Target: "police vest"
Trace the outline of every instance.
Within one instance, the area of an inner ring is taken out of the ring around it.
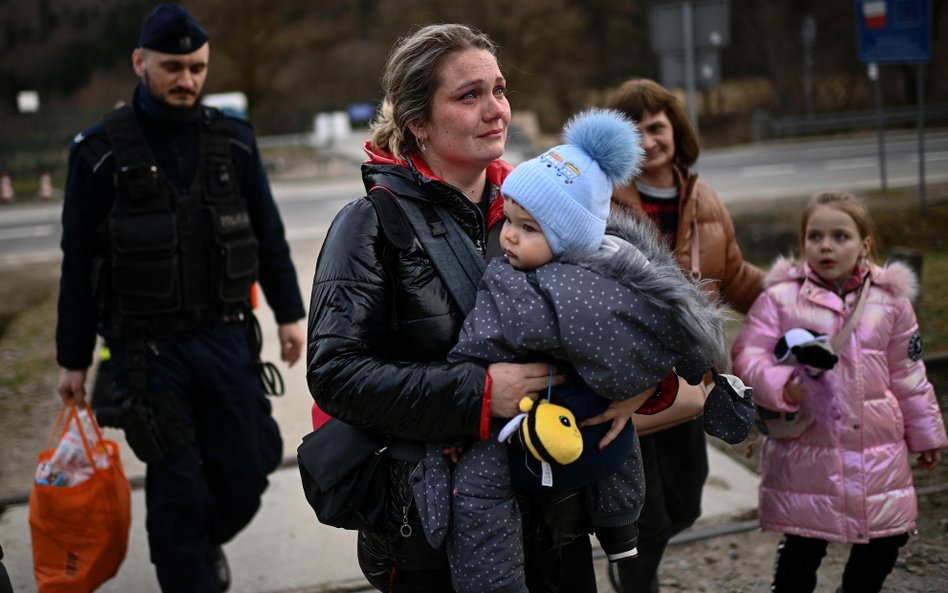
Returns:
[[[187,194],[181,194],[162,171],[150,149],[132,107],[126,106],[106,115],[104,124],[112,146],[116,167],[116,197],[111,211],[99,233],[106,242],[108,257],[97,284],[101,288],[100,301],[118,330],[129,321],[151,320],[169,324],[167,329],[174,330],[247,303],[258,269],[258,244],[252,229],[245,201],[238,191],[229,137],[220,111],[204,108],[198,138],[198,163],[191,188]]]

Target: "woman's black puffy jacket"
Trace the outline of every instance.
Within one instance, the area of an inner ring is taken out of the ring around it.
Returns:
[[[328,233],[318,259],[309,314],[308,383],[316,403],[331,416],[375,432],[417,442],[453,442],[476,439],[481,429],[485,368],[472,363],[443,363],[447,353],[454,344],[467,312],[459,309],[417,239],[407,250],[397,250],[386,239],[371,201],[362,197],[348,204],[336,217]],[[366,190],[381,184],[403,199],[433,201],[447,208],[483,252],[486,225],[481,211],[456,189],[439,180],[427,177],[414,168],[389,162],[370,162],[362,166]],[[496,186],[491,186],[491,197],[498,194]]]

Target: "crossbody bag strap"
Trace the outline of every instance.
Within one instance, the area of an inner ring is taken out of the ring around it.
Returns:
[[[844,326],[830,341],[830,345],[834,353],[839,354],[845,347],[864,310],[868,295],[871,282],[871,273],[867,272],[862,286],[860,295],[852,315]]]
[[[691,258],[690,271],[691,278],[696,281],[701,280],[700,257],[700,244],[697,206],[691,206],[689,201],[689,207],[693,208],[694,214],[691,226],[690,251]],[[684,190],[679,198],[680,204],[680,211],[679,216],[684,216],[684,202],[690,197],[692,197],[697,179],[693,174],[691,176],[683,180],[684,186]]]
[[[436,270],[461,311],[466,313],[473,309],[477,288],[486,266],[483,256],[468,238],[466,233],[452,216],[443,214],[440,209],[435,206],[422,205],[413,200],[400,199],[390,190],[382,186],[375,186],[370,190],[370,194],[379,190],[388,193],[394,203],[398,205],[432,262]]]
[[[698,226],[696,218],[692,223],[691,248],[691,275],[693,279],[700,280],[701,276],[700,267],[700,244],[698,234]]]

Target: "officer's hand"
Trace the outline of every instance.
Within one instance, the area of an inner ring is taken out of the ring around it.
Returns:
[[[85,400],[86,395],[84,386],[87,372],[85,369],[79,370],[63,369],[61,375],[57,390],[64,404],[75,402],[77,404],[82,404]]]
[[[281,359],[286,362],[292,367],[299,359],[301,355],[304,342],[304,337],[300,325],[296,322],[279,325],[278,330],[281,352]]]
[[[490,413],[491,417],[511,418],[520,412],[519,403],[524,396],[536,400],[540,391],[545,394],[550,382],[550,366],[544,363],[517,364],[513,363],[493,363],[487,368],[492,380],[490,405]],[[557,374],[554,368],[552,378],[552,385],[559,385],[565,381],[565,376]]]

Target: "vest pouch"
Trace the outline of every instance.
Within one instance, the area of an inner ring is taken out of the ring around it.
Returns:
[[[129,212],[141,213],[167,210],[171,198],[161,189],[160,178],[157,166],[153,164],[143,164],[139,165],[122,167],[116,177],[117,187],[119,195],[135,196],[128,201]]]
[[[159,314],[179,311],[181,305],[180,293],[177,286],[178,270],[178,262],[173,253],[163,257],[117,258],[112,267],[113,287],[119,312],[123,314]]]
[[[140,214],[135,214],[111,219],[109,223],[111,244],[115,254],[168,253],[174,252],[178,242],[175,214],[165,211]]]
[[[222,279],[220,295],[221,299],[226,302],[243,302],[249,298],[251,287],[257,276],[257,258],[258,244],[254,237],[226,244],[224,248],[224,258],[223,267],[224,275]]]
[[[251,287],[257,276],[258,262],[258,243],[255,237],[243,200],[236,200],[226,204],[217,204],[207,209],[213,222],[221,260],[218,267],[220,271],[219,296],[224,303],[245,302],[249,297]]]
[[[118,310],[121,314],[155,314],[178,311],[181,305],[178,280],[179,270],[177,255],[178,238],[175,214],[165,211],[126,215],[112,218],[109,223],[109,234],[113,255],[111,271],[111,283]]]

